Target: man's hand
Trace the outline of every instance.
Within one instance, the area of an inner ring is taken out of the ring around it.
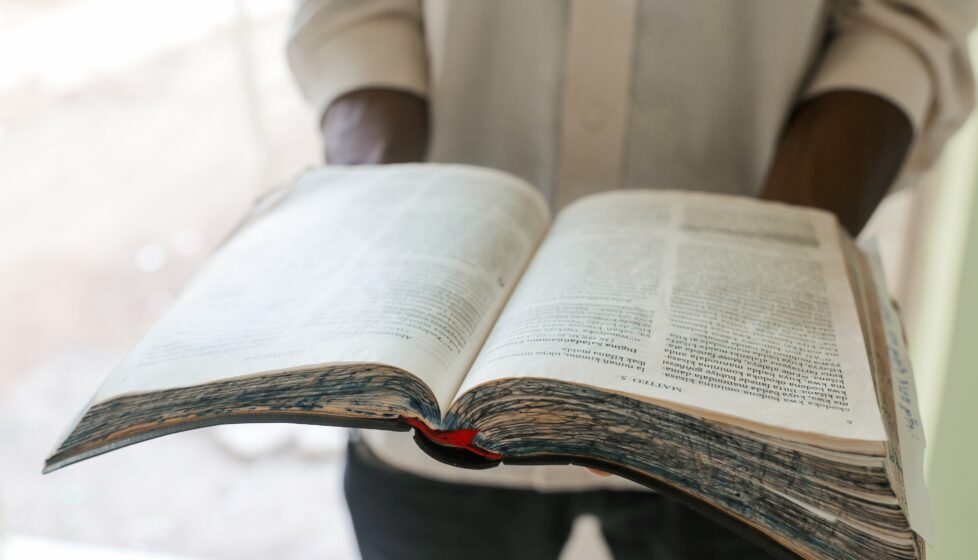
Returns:
[[[323,115],[321,124],[326,162],[347,165],[416,162],[424,160],[428,142],[428,119],[427,104],[425,100],[412,94],[388,89],[366,89],[350,92],[331,103]]]
[[[792,118],[778,148],[761,198],[826,209],[836,214],[844,227],[853,235],[858,234],[888,190],[901,168],[913,139],[912,124],[901,110],[883,98],[867,93],[852,91],[829,92],[813,98],[799,108]]]

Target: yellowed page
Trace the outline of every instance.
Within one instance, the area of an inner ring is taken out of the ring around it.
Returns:
[[[209,263],[167,315],[143,339],[99,390],[96,402],[121,394],[200,384],[236,376],[322,364],[360,362],[384,364],[406,369],[428,384],[444,408],[453,395],[516,280],[549,224],[548,210],[542,197],[526,183],[498,172],[463,166],[410,165],[355,168],[324,168],[305,175],[289,195],[271,210],[242,229]]]
[[[545,377],[586,384],[789,430],[867,441],[885,440],[853,297],[838,240],[839,229],[828,213],[728,196],[650,191],[620,191],[585,198],[562,211],[502,314],[459,392],[499,378],[528,376]]]

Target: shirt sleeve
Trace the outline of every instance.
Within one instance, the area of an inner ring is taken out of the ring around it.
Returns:
[[[422,96],[427,95],[427,65],[422,26],[420,0],[301,0],[295,13],[288,41],[287,52],[290,66],[303,95],[321,114],[335,99],[354,90],[368,88],[396,89]]]
[[[974,80],[968,52],[967,37],[975,22],[978,0],[837,0],[831,9],[828,40],[818,65],[803,95],[806,99],[832,90],[858,90],[876,94],[890,101],[907,115],[915,131],[915,143],[909,165],[921,172],[935,161],[948,137],[963,123],[973,106]]]

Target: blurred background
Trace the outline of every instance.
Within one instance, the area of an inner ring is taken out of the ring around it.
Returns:
[[[236,426],[194,431],[149,442],[42,477],[39,470],[46,452],[111,368],[159,315],[259,193],[320,162],[315,117],[298,96],[286,64],[283,47],[292,3],[287,0],[132,1],[120,0],[4,0],[0,5],[0,559],[9,560],[60,558],[145,559],[357,558],[340,486],[344,434],[322,427]],[[866,232],[879,237],[891,288],[904,313],[928,437],[927,473],[939,533],[930,558],[954,559],[972,556],[971,534],[978,522],[978,408],[973,403],[978,394],[978,124],[972,119],[951,145],[939,167],[916,188],[889,197]],[[593,557],[603,552],[577,535],[568,556]]]

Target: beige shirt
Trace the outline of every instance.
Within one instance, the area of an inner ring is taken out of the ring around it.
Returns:
[[[949,135],[960,125],[972,106],[973,84],[965,41],[974,22],[978,0],[863,0],[859,1],[777,0],[484,0],[301,0],[288,45],[289,60],[303,93],[319,112],[344,93],[363,88],[393,88],[428,98],[433,122],[429,160],[491,166],[522,176],[542,190],[556,209],[585,194],[611,188],[670,188],[757,195],[781,132],[792,109],[805,99],[831,90],[860,90],[883,96],[904,111],[914,126],[916,138],[911,159],[899,182],[906,183],[932,163]],[[407,433],[370,432],[365,435],[374,452],[387,462],[417,473],[449,480],[553,489],[622,486],[621,479],[598,479],[579,469],[544,467],[505,467],[484,471],[465,471],[434,462],[417,449]]]

